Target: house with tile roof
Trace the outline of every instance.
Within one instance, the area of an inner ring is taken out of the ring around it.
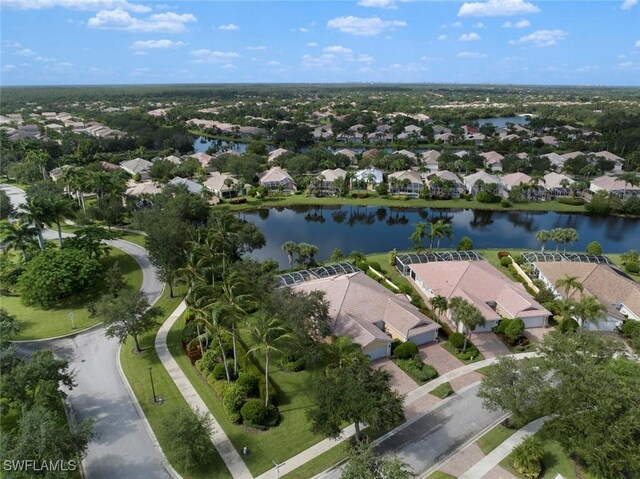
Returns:
[[[502,161],[504,158],[504,156],[494,151],[489,152],[484,152],[480,154],[484,159],[485,167],[490,168],[494,172],[502,172]]]
[[[476,184],[480,181],[486,184],[496,184],[500,189],[501,183],[499,178],[486,172],[482,170],[467,176],[463,178],[464,185],[469,193],[475,196],[478,191]]]
[[[562,261],[552,261],[546,262],[540,261],[533,263],[535,274],[560,298],[571,299],[577,301],[586,296],[594,296],[606,309],[606,318],[596,323],[588,323],[582,326],[589,330],[613,331],[627,319],[640,321],[640,284],[634,281],[617,268],[605,264]],[[583,287],[583,291],[575,290],[570,290],[568,297],[565,289],[556,287],[556,283],[567,276],[576,276]]]
[[[391,344],[396,338],[402,341],[411,341],[419,346],[436,340],[440,326],[422,313],[402,294],[394,294],[376,281],[367,276],[363,271],[313,280],[292,286],[293,290],[306,292],[323,291],[329,304],[329,314],[332,321],[333,334],[349,336],[362,347],[364,352],[373,359],[383,358],[391,355]]]
[[[441,155],[440,151],[434,150],[427,150],[422,153],[421,158],[422,164],[426,167],[429,172],[434,172],[439,170],[438,160]]]
[[[224,173],[216,172],[212,172],[207,178],[203,186],[220,198],[229,198],[237,195],[238,180],[232,176]]]
[[[536,301],[525,289],[523,285],[512,281],[485,260],[469,260],[465,261],[439,261],[420,264],[410,264],[409,275],[418,287],[430,298],[440,295],[446,298],[461,297],[476,306],[486,320],[485,326],[477,328],[475,332],[488,332],[504,318],[521,318],[527,328],[543,327],[551,313]],[[448,312],[448,318],[455,323],[455,318]],[[456,325],[460,331],[464,330],[462,324]]]
[[[459,198],[461,194],[467,193],[463,182],[461,180],[457,175],[447,170],[444,170],[428,174],[426,177],[425,182],[430,191],[431,198]]]
[[[131,175],[139,174],[142,180],[146,180],[150,179],[149,173],[152,163],[148,161],[141,158],[137,158],[125,161],[120,163],[119,166],[124,170]]]
[[[168,182],[169,185],[182,186],[186,187],[189,193],[198,195],[202,193],[203,189],[203,186],[191,180],[180,177],[176,177]]]
[[[382,170],[377,169],[373,167],[362,169],[355,172],[352,178],[352,183],[356,181],[364,181],[367,185],[368,189],[375,189],[375,187],[384,181],[383,176]]]
[[[410,169],[403,171],[395,172],[389,175],[388,176],[388,187],[391,194],[405,195],[407,196],[418,197],[425,185],[423,180],[419,173],[416,170]]]
[[[636,186],[612,176],[602,176],[592,180],[590,183],[590,190],[595,193],[599,191],[604,191],[611,195],[615,195],[622,199],[628,198],[630,196],[635,196],[640,195],[640,186]]]
[[[267,189],[275,191],[280,191],[292,193],[298,190],[295,182],[285,169],[275,166],[264,172],[259,177],[259,184],[266,187]]]
[[[189,156],[192,158],[195,158],[205,170],[209,170],[209,163],[213,157],[203,152],[193,154]]]
[[[268,163],[272,162],[280,156],[287,153],[290,153],[290,151],[284,148],[279,148],[269,152],[268,157]]]
[[[544,181],[544,186],[548,193],[553,196],[571,196],[573,193],[571,187],[575,182],[574,180],[563,174],[554,172],[550,172],[543,177]]]

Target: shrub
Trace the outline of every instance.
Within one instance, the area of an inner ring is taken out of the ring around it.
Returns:
[[[216,363],[213,368],[210,375],[214,377],[215,380],[220,380],[225,379],[226,381],[226,372],[225,365],[222,363]]]
[[[558,200],[559,203],[564,204],[577,206],[584,205],[586,201],[582,198],[568,197],[560,197]]]
[[[279,365],[283,370],[291,372],[298,372],[304,370],[305,366],[305,362],[304,358],[289,357],[285,356],[279,360]]]
[[[597,241],[592,241],[587,245],[586,252],[588,254],[598,255],[602,255],[603,253],[602,245]]]
[[[196,361],[202,358],[202,352],[200,348],[200,346],[196,341],[195,343],[189,344],[186,347],[186,353],[192,364],[195,364]]]
[[[207,381],[213,386],[214,392],[218,395],[221,400],[223,399],[227,389],[231,385],[225,381],[227,380],[215,380],[212,375],[207,376]]]
[[[395,349],[402,344],[402,341],[400,339],[396,338],[395,338],[392,343],[391,346],[391,354],[394,355]]]
[[[577,321],[572,318],[566,318],[564,319],[563,319],[558,327],[558,330],[563,333],[565,333],[575,331],[579,328],[579,325]]]
[[[625,265],[625,270],[630,273],[636,274],[640,273],[640,263],[636,262],[630,262]]]
[[[398,359],[408,359],[413,357],[418,354],[418,349],[416,345],[411,341],[407,341],[396,347],[394,352],[394,356]]]
[[[256,427],[263,428],[265,425],[267,417],[267,409],[264,404],[260,399],[248,399],[240,409],[241,415],[244,423]]]
[[[512,204],[509,200],[503,199],[500,202],[501,206],[505,208],[511,207],[512,205]]]
[[[278,408],[272,404],[267,405],[267,410],[266,427],[274,427],[278,425],[280,421],[280,414]]]
[[[510,266],[512,263],[512,259],[509,257],[502,257],[500,260],[500,262],[501,266],[506,267]]]
[[[515,318],[510,320],[506,327],[504,329],[504,334],[509,340],[515,341],[524,333],[525,327],[523,320],[519,318]]]
[[[244,371],[240,371],[238,379],[237,378],[236,383],[244,387],[247,391],[247,395],[252,396],[259,396],[259,379],[253,375]]]
[[[365,199],[369,197],[369,194],[367,193],[361,192],[357,194],[357,197],[361,199]]]
[[[456,248],[457,251],[466,251],[473,250],[473,242],[469,237],[465,236],[466,237],[461,238]]]
[[[516,470],[528,478],[538,478],[542,469],[542,465],[541,463],[544,456],[544,450],[540,441],[535,436],[529,436],[518,446],[512,451],[513,465]]]
[[[241,204],[246,203],[247,199],[245,197],[242,197],[238,198],[231,198],[229,201],[230,204]]]
[[[374,269],[378,271],[378,272],[382,272],[382,269],[379,263],[374,261],[368,261],[369,266]]]
[[[433,367],[422,362],[419,358],[415,356],[409,359],[398,359],[395,363],[417,381],[422,382],[426,382],[438,376],[437,371]]]
[[[247,389],[241,384],[235,382],[228,386],[226,389],[223,400],[223,405],[232,422],[240,422],[241,416],[239,412],[245,401],[247,396]]]
[[[498,258],[502,259],[503,257],[510,256],[510,253],[506,251],[499,251],[497,254]]]
[[[193,321],[186,323],[182,331],[181,339],[183,344],[189,344],[193,339],[197,338],[197,324]]]
[[[633,320],[626,320],[620,328],[621,334],[625,336],[630,338],[636,336],[640,336],[640,322]]]
[[[467,347],[467,351],[465,353],[459,352],[458,354],[458,358],[462,360],[471,360],[472,358],[476,358],[479,354],[479,353],[478,349],[473,346],[469,347]]]
[[[453,347],[458,350],[464,347],[464,340],[465,339],[464,334],[463,334],[459,332],[454,332],[449,336],[448,341],[451,345]]]
[[[216,364],[219,363],[219,357],[211,350],[206,350],[201,360],[202,364],[201,370],[207,374],[212,372]]]

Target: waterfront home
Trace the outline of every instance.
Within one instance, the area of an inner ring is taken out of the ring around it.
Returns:
[[[292,286],[293,290],[306,292],[319,291],[325,292],[325,299],[329,304],[329,314],[332,324],[333,335],[349,336],[363,348],[363,352],[373,360],[390,356],[393,339],[412,342],[419,345],[435,341],[440,326],[422,313],[402,294],[394,294],[361,271],[334,276],[317,278],[311,274],[309,280]]]
[[[501,184],[499,178],[486,172],[482,170],[467,176],[463,178],[464,185],[469,193],[475,196],[478,191],[477,185],[479,181],[485,184],[496,184],[500,190]]]
[[[563,174],[554,172],[550,172],[543,177],[544,181],[544,186],[548,193],[553,196],[572,196],[573,194],[571,187],[575,182],[574,180]]]
[[[224,173],[216,172],[212,172],[208,177],[204,183],[204,187],[220,198],[229,198],[237,195],[238,180],[232,176]]]
[[[349,158],[351,165],[357,165],[358,160],[357,158],[357,154],[355,151],[348,149],[344,148],[346,149],[341,149],[335,152],[334,154],[340,154],[345,156]]]
[[[202,152],[201,152],[190,155],[191,158],[195,158],[205,170],[209,170],[209,163],[213,157],[212,156]]]
[[[266,187],[267,189],[275,191],[281,191],[291,193],[297,191],[296,183],[286,170],[276,166],[262,173],[259,177],[259,184]]]
[[[427,150],[422,153],[421,157],[422,163],[426,168],[430,172],[434,172],[439,170],[438,160],[441,155],[440,151],[434,150]]]
[[[392,194],[405,195],[407,196],[418,197],[424,186],[424,182],[419,173],[416,170],[410,169],[408,170],[396,172],[388,175],[388,182],[389,192]]]
[[[464,260],[462,261],[439,261],[409,264],[409,276],[422,291],[430,298],[440,295],[450,300],[455,297],[463,298],[478,308],[486,320],[485,326],[476,328],[476,332],[488,332],[504,318],[521,318],[527,328],[543,327],[551,313],[536,301],[525,289],[523,285],[512,281],[485,260]],[[455,318],[449,310],[445,315],[455,324]],[[463,324],[456,324],[458,330],[464,331]]]
[[[539,261],[533,263],[535,272],[539,277],[558,297],[580,301],[583,297],[594,296],[606,309],[606,317],[595,323],[590,322],[582,325],[587,330],[613,331],[623,323],[626,319],[640,321],[640,285],[628,277],[615,267],[605,264],[581,262],[559,261]],[[576,277],[582,285],[582,291],[573,288],[568,291],[564,288],[557,288],[556,283],[567,276]]]
[[[431,197],[447,199],[452,198],[459,198],[462,193],[463,195],[466,191],[464,184],[456,174],[446,170],[428,174],[425,181],[429,189]]]
[[[622,199],[632,196],[640,195],[640,186],[635,186],[627,182],[623,181],[611,176],[602,176],[592,180],[590,183],[590,190],[595,193],[599,191],[604,191],[611,195],[614,195]]]
[[[141,158],[136,158],[134,159],[125,161],[120,163],[119,165],[122,169],[128,173],[133,176],[139,174],[142,181],[150,179],[149,173],[152,163],[148,161]]]
[[[514,187],[522,185],[530,185],[532,178],[528,175],[523,173],[518,172],[514,173],[508,174],[499,178],[502,186],[506,191],[511,191]]]
[[[494,151],[484,152],[480,154],[484,159],[484,163],[485,167],[490,168],[494,172],[502,172],[502,161],[504,158],[504,156]]]
[[[353,174],[352,183],[354,183],[357,181],[366,183],[368,189],[375,189],[375,187],[383,182],[383,173],[381,170],[371,167],[359,170],[358,170]]]
[[[191,180],[180,177],[176,177],[168,182],[168,185],[185,186],[189,193],[198,195],[202,193],[203,186]]]
[[[162,190],[158,187],[152,182],[148,181],[137,183],[130,183],[125,193],[126,196],[136,197],[145,196],[152,196],[161,193]]]
[[[290,151],[284,148],[279,148],[269,152],[268,157],[268,163],[272,162],[280,156],[287,153],[290,153]]]
[[[328,169],[324,170],[319,174],[318,178],[320,181],[319,188],[322,193],[327,194],[336,194],[339,188],[336,185],[336,180],[344,180],[346,176],[346,171],[342,169],[338,168],[336,169]]]

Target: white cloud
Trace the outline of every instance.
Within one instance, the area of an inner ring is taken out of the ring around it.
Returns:
[[[238,30],[241,28],[239,26],[232,23],[229,24],[221,25],[217,28],[224,31],[233,31]]]
[[[539,12],[541,10],[536,6],[523,0],[489,0],[486,2],[479,2],[463,3],[458,13],[459,17],[468,16],[478,17],[505,16],[520,15]]]
[[[324,53],[328,53],[346,55],[350,55],[354,52],[350,49],[342,46],[336,45],[332,46],[326,47],[323,50]]]
[[[640,40],[639,40],[635,42],[635,46],[636,48],[640,48]]]
[[[638,3],[638,0],[624,0],[620,8],[623,10],[627,10],[630,9]]]
[[[464,51],[463,52],[459,52],[456,56],[460,58],[475,58],[473,59],[482,58],[486,58],[487,56],[486,54],[482,54],[478,52],[474,52]]]
[[[479,22],[474,25],[474,28],[485,28],[485,25],[481,22]]]
[[[446,35],[439,35],[436,40],[443,41],[448,39],[448,36]]]
[[[88,20],[87,25],[92,28],[122,30],[127,31],[178,33],[186,29],[185,24],[198,21],[193,14],[180,14],[169,12],[152,15],[145,19],[141,19],[133,17],[127,12],[121,9],[113,10],[102,10]]]
[[[503,29],[504,28],[526,28],[530,26],[530,22],[529,21],[525,19],[521,19],[520,21],[514,22],[508,21],[502,24]]]
[[[362,63],[371,63],[374,61],[374,57],[370,56],[372,55],[364,54],[358,55],[357,62]]]
[[[462,28],[463,26],[462,22],[458,21],[451,24],[452,29],[453,28]]]
[[[397,6],[395,4],[395,0],[360,0],[358,3],[359,6],[368,7],[387,9],[397,9]]]
[[[15,54],[21,56],[32,56],[36,54],[34,51],[28,48],[23,48],[16,51]]]
[[[458,39],[460,41],[475,41],[480,40],[481,37],[477,34],[475,32],[471,32],[471,33],[461,35]]]
[[[273,60],[266,63],[268,64],[266,65],[271,66],[276,66],[281,65],[281,62]]]
[[[174,42],[174,41],[166,39],[162,39],[160,40],[135,41],[131,46],[134,50],[161,49],[165,49],[176,48],[181,47],[187,45],[185,42],[179,41]]]
[[[318,47],[318,43],[316,42],[310,42],[305,45],[308,47],[309,47],[313,48]]]
[[[9,64],[3,66],[1,71],[4,73],[7,73],[21,70],[15,65]]]
[[[344,17],[337,17],[328,21],[327,28],[336,29],[344,33],[359,36],[374,36],[386,30],[392,30],[398,27],[404,27],[408,24],[404,21],[396,20],[383,20],[378,17],[363,18],[363,17],[346,16]]]
[[[250,51],[266,51],[268,47],[260,45],[262,46],[247,46],[246,49]]]
[[[330,70],[343,70],[336,64],[336,58],[334,54],[325,53],[318,56],[314,56],[306,54],[302,56],[302,66],[305,68],[319,69]]]
[[[237,68],[236,65],[229,63],[226,64],[222,66],[223,69],[232,70]]]
[[[220,63],[227,62],[231,59],[240,57],[238,53],[230,51],[229,52],[219,51],[214,51],[207,49],[200,49],[189,52],[191,56],[195,57],[194,63]]]
[[[557,29],[555,30],[539,30],[529,35],[524,36],[517,40],[508,42],[511,44],[519,44],[532,43],[539,47],[547,47],[558,44],[557,42],[565,39],[570,33]]]
[[[150,7],[143,5],[130,3],[126,0],[2,0],[0,4],[5,7],[23,10],[38,10],[56,7],[66,8],[74,10],[95,11],[113,9],[119,8],[136,13],[145,13],[151,11]]]

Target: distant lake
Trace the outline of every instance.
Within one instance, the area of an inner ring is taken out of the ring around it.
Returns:
[[[248,144],[246,143],[236,143],[234,142],[230,143],[224,140],[207,139],[207,138],[201,136],[195,139],[193,144],[193,148],[196,153],[205,153],[211,146],[215,145],[219,147],[222,152],[225,148],[228,151],[234,151],[242,154],[246,151]]]
[[[535,233],[541,229],[576,228],[581,239],[570,249],[585,250],[588,243],[595,240],[602,244],[605,253],[619,253],[633,248],[640,249],[640,219],[613,217],[592,217],[584,215],[549,212],[530,212],[459,209],[455,210],[430,208],[400,208],[333,206],[315,207],[297,206],[262,209],[258,211],[237,213],[241,217],[256,224],[266,236],[267,242],[266,247],[253,253],[254,257],[261,259],[272,258],[283,267],[287,266],[287,257],[280,247],[287,241],[312,243],[320,247],[319,260],[327,260],[335,248],[340,248],[345,255],[354,250],[369,253],[411,249],[412,245],[408,238],[419,221],[429,221],[443,218],[452,223],[454,232],[452,240],[442,239],[440,247],[453,249],[462,236],[470,236],[476,248],[522,248],[539,249],[539,244],[535,240]],[[555,248],[550,241],[546,248]]]
[[[502,128],[506,127],[507,123],[511,123],[517,125],[525,126],[528,121],[527,117],[514,116],[510,117],[505,117],[485,118],[477,120],[479,127],[487,123],[491,123],[498,128]]]

